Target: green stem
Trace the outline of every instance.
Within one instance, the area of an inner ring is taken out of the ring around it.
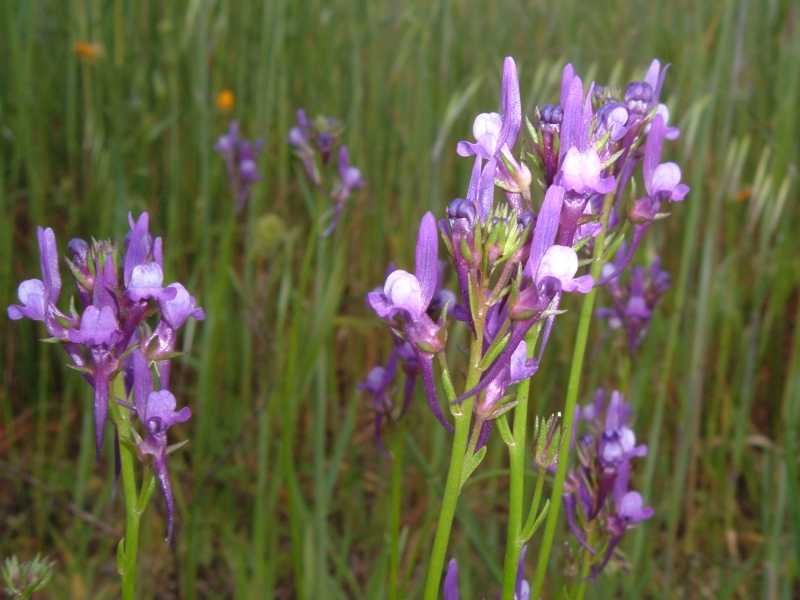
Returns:
[[[588,579],[592,557],[590,552],[584,548],[583,551],[583,558],[579,581],[577,590],[573,596],[574,600],[583,600],[584,597]]]
[[[531,597],[540,598],[561,506],[563,488],[568,466],[569,448],[572,435],[576,404],[579,391],[583,363],[597,290],[595,286],[587,296],[581,308],[571,366],[565,403],[563,432],[559,453],[557,470],[551,494],[551,499],[541,547],[539,553]],[[596,282],[599,278],[602,266],[600,258],[604,248],[609,214],[614,195],[608,195],[605,200],[602,218],[602,229],[595,241],[593,261],[591,273]]]
[[[136,586],[139,528],[140,518],[144,508],[140,511],[137,505],[138,497],[135,469],[134,443],[129,413],[120,406],[116,400],[126,398],[123,377],[119,375],[112,381],[109,408],[118,433],[122,481],[126,516],[125,536],[121,542],[123,551],[118,557],[118,570],[122,578],[122,600],[134,600],[136,596]]]
[[[447,478],[430,560],[424,592],[424,600],[436,600],[453,520],[461,487],[461,475],[469,437],[473,398],[465,400],[461,405],[451,405],[455,423],[455,429]],[[465,390],[471,389],[478,383],[480,375],[479,367],[482,348],[483,324],[476,319],[476,329],[478,333],[471,345],[469,368]]]
[[[400,519],[402,499],[403,469],[405,443],[403,431],[401,430],[394,433],[392,437],[392,459],[391,482],[389,509],[389,541],[390,545],[389,566],[389,583],[388,600],[399,600],[399,587],[400,535]]]
[[[514,410],[513,437],[513,444],[508,446],[510,471],[509,511],[503,583],[503,600],[513,600],[516,579],[517,564],[523,541],[520,534],[522,523],[524,494],[526,433],[530,379],[526,379],[517,386],[517,404]],[[534,351],[532,346],[529,351]]]

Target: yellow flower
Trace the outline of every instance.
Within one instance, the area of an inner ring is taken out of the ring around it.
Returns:
[[[235,104],[235,97],[232,91],[225,89],[218,93],[216,99],[216,103],[217,107],[221,112],[226,113],[230,112],[233,108]]]
[[[103,46],[97,43],[82,41],[76,41],[73,48],[74,53],[78,56],[79,59],[88,63],[93,63],[104,54]]]

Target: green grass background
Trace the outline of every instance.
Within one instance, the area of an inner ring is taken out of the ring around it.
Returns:
[[[661,253],[674,281],[627,380],[626,394],[636,408],[636,428],[652,449],[635,477],[658,514],[622,545],[630,568],[607,573],[589,589],[588,597],[795,598],[800,594],[800,509],[797,438],[800,427],[800,270],[797,198],[800,7],[790,0],[535,2],[290,0],[240,1],[7,0],[0,9],[0,305],[13,302],[18,282],[39,272],[34,225],[52,225],[63,250],[70,236],[123,237],[127,211],[150,210],[153,231],[166,237],[167,279],[184,281],[207,311],[207,321],[187,327],[174,391],[196,416],[178,434],[192,443],[171,460],[180,523],[175,551],[164,545],[160,497],[149,509],[142,537],[142,598],[383,598],[390,547],[385,536],[391,464],[371,444],[370,407],[354,386],[390,349],[384,327],[364,309],[363,294],[379,282],[388,261],[409,265],[418,218],[464,192],[471,164],[454,156],[455,141],[469,135],[473,114],[496,107],[502,56],[516,56],[526,109],[556,96],[561,65],[568,59],[587,77],[619,85],[642,74],[653,56],[672,64],[664,90],[682,137],[668,149],[693,191],[653,233],[639,257]],[[89,390],[54,347],[39,343],[36,324],[0,321],[0,557],[45,552],[58,561],[57,576],[42,598],[114,598],[118,592],[113,556],[122,524],[120,492],[113,493],[109,445],[100,464],[94,462]],[[322,201],[310,195],[284,141],[299,106],[343,119],[352,157],[369,184],[347,208],[338,236],[322,244],[312,232]],[[420,400],[406,422],[401,525],[401,597],[416,598],[424,573],[447,460],[447,440]],[[464,598],[490,597],[499,587],[505,530],[506,456],[496,435],[476,484],[466,485],[450,550],[460,561]],[[237,117],[248,135],[266,137],[261,181],[243,218],[235,218],[221,160],[211,147],[228,123],[213,101],[223,87],[235,92]],[[563,400],[577,304],[560,321],[532,393],[540,414],[558,410]],[[600,324],[592,329],[582,396],[587,401],[594,386],[620,382],[619,347]],[[546,597],[558,597],[572,561],[566,530],[557,545]],[[105,52],[93,65],[79,61],[72,49],[78,39],[100,43]]]

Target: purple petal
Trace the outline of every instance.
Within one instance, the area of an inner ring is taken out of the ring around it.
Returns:
[[[570,63],[567,63],[562,70],[562,75],[560,91],[560,105],[563,112],[563,109],[566,105],[569,93],[571,83],[575,75],[574,69]]]
[[[538,271],[540,262],[547,249],[553,244],[558,228],[565,190],[557,185],[551,185],[546,193],[534,228],[529,257],[525,269],[526,274],[533,279]]]
[[[442,424],[446,431],[453,432],[453,426],[445,419],[437,396],[433,370],[433,356],[417,350],[417,358],[420,365],[425,392],[429,407],[438,421]]]
[[[144,421],[147,411],[148,399],[153,390],[152,375],[146,359],[141,350],[137,349],[132,353],[133,381],[133,386],[134,404],[139,418]]]
[[[524,579],[524,570],[528,544],[523,544],[518,562],[517,573],[515,587],[515,600],[528,600],[530,591],[526,581]]]
[[[460,597],[458,579],[458,567],[456,559],[454,558],[449,561],[443,585],[443,600],[459,600]]]
[[[153,467],[159,483],[165,502],[167,518],[167,531],[165,540],[168,544],[172,538],[174,527],[174,502],[169,475],[166,462],[166,454],[163,450],[160,454],[154,457],[153,463]]]
[[[480,181],[481,181],[482,167],[483,161],[481,157],[476,155],[472,170],[467,192],[466,199],[478,206]]]
[[[561,127],[559,157],[561,160],[572,147],[577,147],[580,139],[583,115],[583,88],[581,78],[575,75],[571,80],[566,100],[566,104],[562,107],[563,115]]]
[[[109,306],[105,306],[99,309],[95,305],[90,305],[85,309],[81,318],[79,330],[70,330],[69,338],[72,342],[86,344],[92,346],[108,345],[112,344],[116,337],[119,327],[117,319],[113,309]]]
[[[438,232],[435,218],[431,212],[426,212],[421,221],[416,244],[416,250],[415,273],[421,290],[422,312],[426,309],[435,293],[438,276]]]
[[[653,120],[647,137],[643,162],[643,177],[648,195],[652,195],[651,186],[653,175],[659,163],[661,155],[663,141],[665,133],[665,124],[662,116],[657,114]]]
[[[36,321],[44,321],[46,316],[47,306],[47,292],[45,284],[41,280],[35,279],[30,279],[22,281],[18,287],[18,297],[21,303],[20,305],[12,305],[8,306],[7,311],[8,317],[12,320],[18,320],[23,318],[27,318]]]
[[[519,84],[516,66],[512,57],[505,57],[504,62],[501,89],[502,128],[500,132],[497,149],[501,149],[505,145],[510,149],[515,145],[522,122],[522,114]]]
[[[129,221],[131,229],[127,237],[127,244],[123,267],[123,280],[126,288],[129,284],[134,267],[146,262],[151,249],[151,238],[149,232],[149,215],[146,211],[140,215],[138,220],[134,222],[132,214],[129,214]]]
[[[40,256],[40,263],[42,278],[47,294],[47,298],[51,303],[55,303],[58,299],[61,288],[61,281],[58,263],[58,254],[55,236],[51,228],[44,229],[37,226],[37,233]]]
[[[394,307],[387,297],[386,297],[381,288],[377,288],[367,294],[366,299],[367,303],[379,318],[386,320],[391,318],[396,311]]]
[[[659,76],[661,69],[660,63],[658,59],[653,59],[647,71],[645,76],[644,81],[648,83],[655,93],[658,86],[659,80]]]
[[[497,160],[493,157],[487,161],[480,178],[478,193],[478,204],[481,220],[484,220],[492,210],[494,197],[494,183],[497,172]]]

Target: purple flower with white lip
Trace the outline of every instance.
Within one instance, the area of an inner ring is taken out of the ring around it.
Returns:
[[[191,417],[191,409],[186,406],[176,412],[176,400],[173,394],[167,390],[153,391],[152,376],[144,354],[138,348],[132,355],[133,387],[135,412],[145,431],[145,436],[136,444],[142,457],[151,456],[153,469],[165,500],[167,515],[167,542],[171,540],[174,527],[174,502],[171,483],[167,466],[168,443],[167,434],[169,429],[177,424],[187,422]]]
[[[480,113],[473,122],[473,132],[476,142],[459,141],[457,145],[457,155],[464,157],[474,156],[475,160],[468,198],[476,202],[482,220],[487,217],[492,207],[495,178],[499,176],[503,180],[512,185],[519,180],[530,179],[530,172],[515,160],[511,151],[517,140],[522,121],[522,112],[518,77],[515,63],[512,57],[506,57],[504,61],[501,88],[501,113]]]
[[[416,247],[416,262],[415,275],[398,268],[388,275],[382,289],[378,288],[367,294],[367,303],[378,316],[391,325],[402,335],[403,339],[411,344],[417,354],[429,405],[436,418],[449,431],[453,426],[445,419],[438,401],[433,373],[433,356],[444,349],[444,341],[440,335],[441,326],[433,321],[427,313],[430,304],[436,292],[439,280],[438,243],[438,233],[435,219],[429,211],[421,220]]]
[[[643,164],[643,173],[646,192],[651,199],[665,199],[673,202],[682,201],[689,191],[689,187],[681,183],[681,171],[678,165],[673,162],[659,163],[663,140],[666,134],[666,125],[661,115],[655,115],[647,139]]]
[[[238,121],[230,121],[228,132],[220,137],[213,148],[222,156],[225,161],[228,178],[231,189],[236,200],[236,213],[241,212],[249,199],[252,187],[255,183],[261,180],[261,176],[258,170],[256,161],[264,146],[264,141],[260,139],[253,141],[249,141],[241,137]]]
[[[21,304],[12,304],[7,309],[8,317],[13,320],[27,319],[44,322],[49,334],[56,338],[64,338],[64,328],[62,323],[67,317],[60,312],[55,305],[60,294],[61,283],[56,242],[53,229],[37,227],[37,235],[40,258],[40,268],[42,279],[31,279],[23,281],[18,288],[18,297]]]

